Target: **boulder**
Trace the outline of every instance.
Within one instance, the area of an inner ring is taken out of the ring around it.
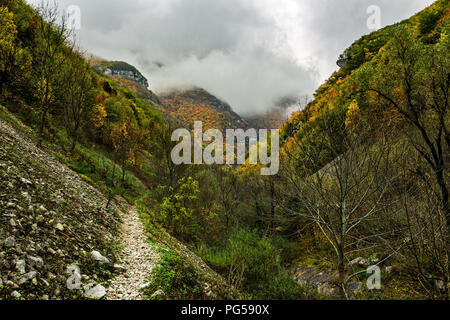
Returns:
[[[148,281],[147,283],[143,283],[145,284],[140,285],[140,290],[143,290],[147,288],[147,286],[148,288],[150,284]]]
[[[64,231],[64,226],[60,223],[56,223],[54,226],[55,229],[60,231]]]
[[[105,257],[99,252],[94,250],[94,251],[91,252],[91,256],[94,261],[98,261],[99,262],[108,264],[110,263],[109,259]]]
[[[32,182],[24,178],[20,178],[20,180],[23,184],[28,186],[32,186],[33,184]]]
[[[37,272],[35,271],[31,271],[27,273],[23,276],[27,279],[30,280],[35,278],[37,274]]]
[[[435,288],[438,290],[443,290],[445,287],[444,281],[440,280],[435,280]]]
[[[89,299],[98,300],[103,298],[106,294],[106,289],[102,285],[98,285],[90,289],[85,293],[85,297]]]
[[[116,272],[122,273],[126,271],[126,268],[119,264],[114,264],[113,267],[114,268]]]

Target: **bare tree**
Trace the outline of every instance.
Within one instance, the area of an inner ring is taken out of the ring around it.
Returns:
[[[347,253],[352,250],[364,241],[368,235],[361,236],[358,230],[366,224],[374,220],[377,216],[391,201],[386,196],[394,177],[389,167],[390,144],[385,136],[375,144],[369,143],[371,138],[362,134],[349,134],[338,146],[331,138],[335,131],[329,126],[327,133],[330,137],[323,137],[328,145],[327,150],[331,153],[334,160],[318,171],[314,167],[302,166],[303,175],[299,175],[298,163],[290,163],[284,169],[287,185],[286,192],[292,192],[286,197],[291,203],[283,204],[283,208],[290,214],[297,215],[310,221],[314,222],[334,249],[339,277],[340,294],[345,297]],[[315,159],[309,159],[309,163],[314,163]],[[292,198],[298,199],[292,204]],[[304,154],[312,156],[308,151]],[[299,143],[298,148],[304,148]]]
[[[217,179],[220,190],[219,201],[222,207],[225,220],[225,222],[227,237],[230,233],[231,225],[234,214],[234,211],[239,202],[239,187],[237,174],[233,170],[231,167],[226,166],[217,168]]]
[[[54,85],[55,86],[61,73],[64,63],[63,55],[68,48],[70,33],[65,17],[60,12],[56,2],[52,3],[43,0],[40,5],[36,7],[40,20],[37,39],[38,43],[33,47],[34,65],[34,72],[37,78],[37,87],[38,107],[41,113],[41,117],[39,131],[39,139],[38,144],[40,145],[42,141],[45,125],[49,111],[56,106]]]

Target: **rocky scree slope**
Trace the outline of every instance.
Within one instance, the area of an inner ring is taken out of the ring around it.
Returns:
[[[27,128],[23,127],[19,131],[11,125],[0,119],[0,299],[76,299],[84,297],[86,290],[68,290],[66,283],[68,276],[66,267],[76,264],[81,270],[83,284],[90,286],[107,281],[114,273],[113,267],[101,263],[92,258],[92,251],[98,251],[112,262],[116,260],[120,250],[116,238],[120,219],[118,213],[121,208],[114,204],[109,209],[105,209],[106,200],[100,193],[52,156],[38,148],[28,136],[32,136],[31,130],[26,133]]]

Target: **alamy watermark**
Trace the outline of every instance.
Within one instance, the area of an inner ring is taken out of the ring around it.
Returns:
[[[190,131],[186,129],[178,129],[174,131],[171,138],[175,142],[179,142],[173,149],[171,155],[173,163],[177,165],[186,164],[204,164],[211,165],[215,164],[242,165],[246,163],[246,155],[248,150],[248,163],[252,165],[260,164],[266,167],[260,169],[261,175],[276,175],[279,170],[279,130],[275,129],[271,130],[263,129],[258,130],[254,129],[249,129],[245,131],[242,129],[227,129],[225,140],[221,131],[216,129],[210,129],[203,133],[203,123],[197,120],[194,124],[193,139]],[[203,147],[205,142],[211,142],[205,148]]]
[[[81,8],[77,5],[71,5],[69,6],[68,6],[65,12],[68,28],[71,30],[80,30],[81,28]]]
[[[369,16],[367,20],[367,27],[369,30],[373,30],[375,31],[380,29],[381,27],[381,8],[376,5],[372,5],[367,8],[366,12]]]
[[[77,290],[81,289],[81,271],[79,267],[75,265],[72,265],[67,268],[66,272],[69,276],[66,281],[66,285],[69,290]]]
[[[370,275],[367,280],[366,283],[368,289],[371,290],[380,290],[381,288],[381,271],[380,267],[376,265],[369,266],[366,272]]]

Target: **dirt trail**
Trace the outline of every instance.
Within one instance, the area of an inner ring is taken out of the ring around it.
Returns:
[[[157,253],[148,242],[144,232],[144,229],[135,208],[132,208],[122,215],[123,222],[121,235],[123,248],[122,265],[126,270],[125,272],[113,279],[107,291],[106,300],[142,300],[140,289],[144,284],[148,282],[149,276],[152,270],[159,259],[159,255]]]

